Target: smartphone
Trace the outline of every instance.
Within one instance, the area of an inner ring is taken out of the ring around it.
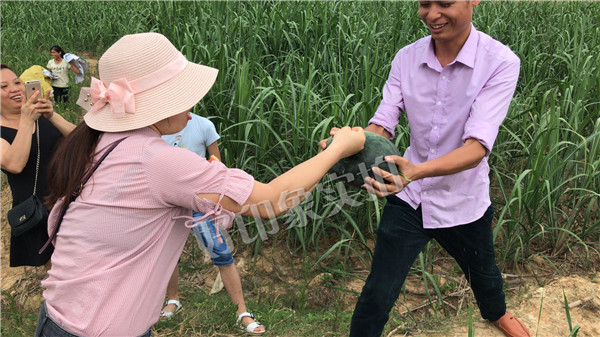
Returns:
[[[33,81],[28,81],[25,83],[26,99],[26,100],[30,100],[29,99],[34,92],[36,90],[40,92],[39,98],[42,98],[41,85],[40,81],[38,80],[31,80]]]

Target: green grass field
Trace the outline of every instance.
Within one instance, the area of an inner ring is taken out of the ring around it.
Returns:
[[[417,16],[417,2],[351,1],[269,2],[123,1],[21,2],[1,1],[1,59],[18,73],[35,64],[45,66],[50,57],[49,48],[56,43],[68,52],[96,59],[122,35],[155,30],[167,36],[189,60],[220,69],[216,84],[193,112],[213,120],[221,137],[220,148],[226,165],[243,169],[260,181],[267,181],[318,152],[317,142],[326,137],[331,127],[344,125],[365,126],[378,106],[393,56],[400,48],[428,34]],[[496,211],[495,240],[499,267],[506,272],[528,266],[533,255],[552,262],[567,255],[578,257],[580,270],[596,268],[600,247],[600,37],[600,3],[592,1],[563,2],[485,1],[474,12],[474,26],[509,46],[521,59],[521,72],[516,93],[490,159],[492,198]],[[260,290],[261,279],[251,275],[244,284],[251,302],[272,335],[284,336],[337,335],[346,335],[351,313],[342,303],[343,292],[331,294],[324,309],[310,307],[308,284],[317,273],[328,272],[334,279],[328,289],[336,289],[340,281],[365,277],[354,270],[368,268],[374,235],[383,203],[362,192],[352,196],[358,207],[342,203],[334,183],[324,178],[323,185],[299,209],[272,222],[258,222],[247,218],[247,233],[236,228],[232,233],[238,251],[246,253],[251,263],[274,247],[285,247],[290,259],[303,261],[294,273],[301,281],[297,287],[271,296]],[[235,333],[233,309],[224,292],[212,297],[191,285],[181,287],[187,301],[186,310],[173,321],[156,326],[160,336],[222,335]],[[22,336],[34,334],[36,311],[23,308],[7,291],[2,294],[2,336]],[[411,274],[420,278],[432,296],[448,291],[441,284],[433,266],[447,258],[437,244],[431,242],[417,260]],[[408,125],[402,116],[395,141],[402,152],[408,144]],[[196,264],[192,253],[184,255],[181,266],[184,276],[207,267]],[[74,102],[59,111],[76,123],[82,114]],[[397,326],[402,319],[395,315],[386,332]],[[450,313],[431,304],[432,310],[443,317]],[[71,82],[72,102],[81,86]],[[571,272],[556,267],[555,273],[561,275]]]

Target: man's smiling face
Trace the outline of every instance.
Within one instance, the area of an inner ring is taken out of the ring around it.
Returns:
[[[472,18],[473,8],[479,4],[479,1],[419,1],[419,16],[429,29],[433,39],[438,42],[447,43],[457,42],[462,44],[468,37],[470,25]]]

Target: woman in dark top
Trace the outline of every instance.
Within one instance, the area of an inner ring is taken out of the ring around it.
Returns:
[[[49,194],[47,182],[47,168],[55,146],[59,139],[73,130],[75,126],[53,111],[53,104],[45,99],[40,98],[42,93],[36,92],[26,102],[24,85],[11,69],[2,64],[0,80],[1,103],[0,114],[1,137],[0,156],[1,169],[7,176],[13,199],[13,206],[20,203],[32,195],[35,181],[38,148],[36,123],[39,127],[39,141],[40,161],[36,195],[42,199]],[[11,235],[10,254],[10,267],[44,265],[49,268],[52,249],[48,249],[44,254],[37,254],[48,238],[46,222],[17,237]]]

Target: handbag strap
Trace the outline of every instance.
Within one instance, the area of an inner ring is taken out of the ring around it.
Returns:
[[[64,216],[68,208],[70,203],[74,201],[80,194],[83,188],[87,181],[91,178],[92,174],[96,171],[100,164],[114,148],[128,137],[124,137],[112,143],[108,149],[104,153],[94,165],[91,170],[86,173],[79,188],[75,190],[68,202],[65,199],[65,203],[61,209],[57,223],[49,238],[42,248],[40,249],[39,254],[41,254],[45,251],[56,235],[62,222]]]
[[[35,178],[34,182],[33,195],[36,195],[38,177],[40,160],[40,148],[39,129],[39,122],[40,121],[36,120],[36,132],[35,132],[37,140],[37,154],[36,169]]]
[[[70,202],[74,201],[80,194],[83,188],[83,187],[91,177],[94,172],[96,171],[100,164],[117,145],[125,139],[128,137],[124,137],[112,143],[110,146],[99,159],[89,172],[85,175],[83,179],[79,189],[75,191],[71,197]]]

